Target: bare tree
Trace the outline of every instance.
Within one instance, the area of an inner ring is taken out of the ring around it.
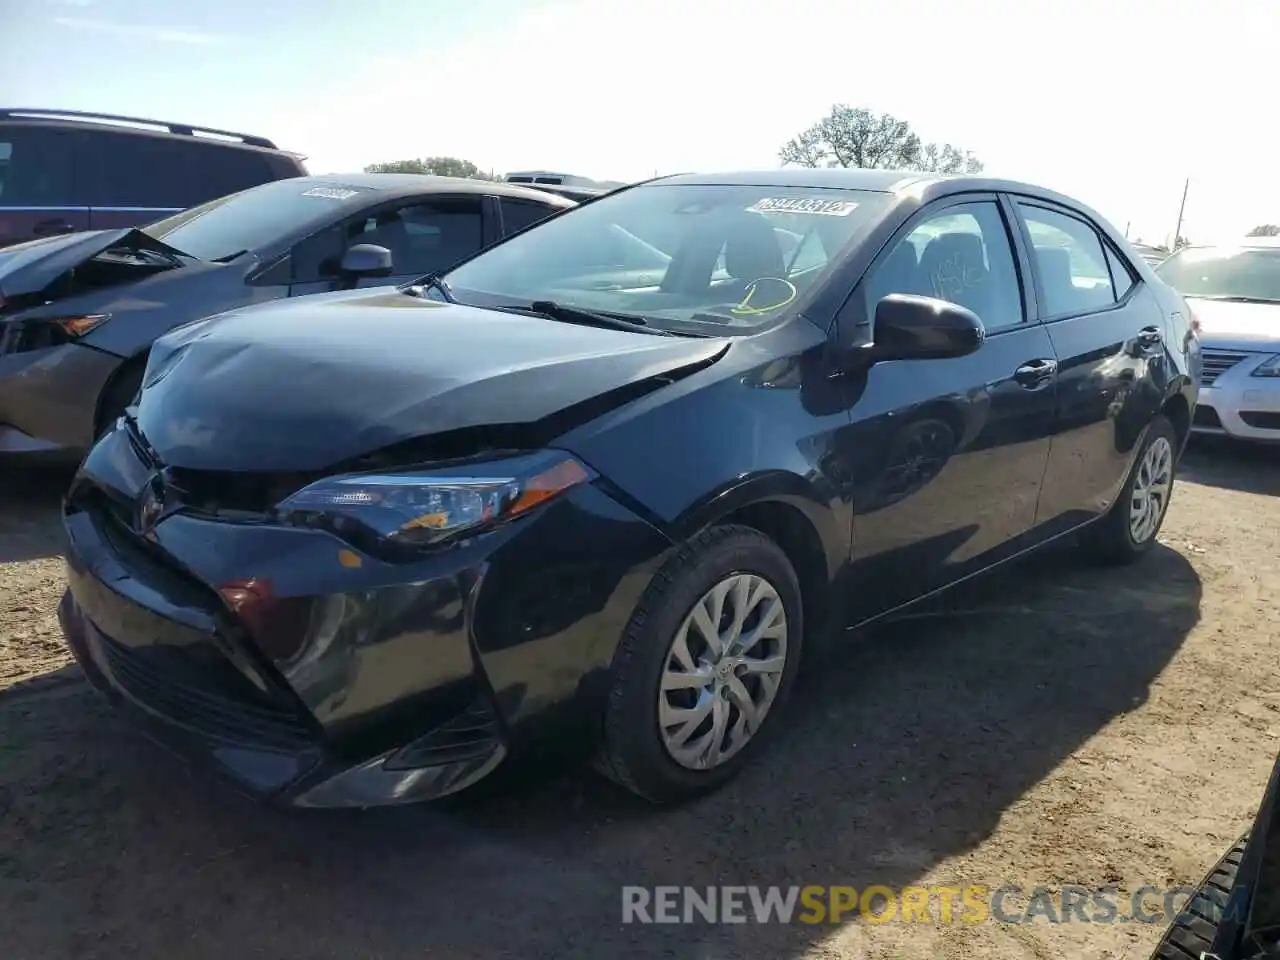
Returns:
[[[1280,236],[1280,225],[1272,224],[1267,223],[1257,226],[1250,230],[1246,236],[1251,237],[1273,237]]]
[[[810,167],[849,167],[895,169],[910,169],[942,173],[980,173],[983,165],[972,153],[950,144],[922,143],[908,122],[887,114],[876,114],[865,108],[854,108],[844,104],[836,104],[829,114],[785,144],[778,153],[781,163]]]

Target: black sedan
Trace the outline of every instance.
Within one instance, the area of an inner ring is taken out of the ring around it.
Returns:
[[[0,459],[78,459],[102,430],[115,421],[137,392],[153,340],[180,324],[240,306],[313,293],[403,281],[451,266],[510,233],[574,205],[569,199],[516,185],[417,175],[363,174],[289,178],[229,195],[139,229],[96,230],[38,240],[0,250]]]
[[[626,188],[552,218],[437,277],[401,287],[334,293],[231,312],[175,330],[155,344],[139,400],[88,455],[65,502],[70,588],[60,611],[68,641],[93,683],[155,735],[257,795],[300,806],[371,805],[435,798],[475,783],[514,758],[564,748],[590,750],[606,775],[655,802],[682,799],[719,785],[749,761],[778,722],[804,648],[834,623],[863,624],[1070,533],[1106,562],[1134,561],[1155,545],[1196,398],[1196,344],[1185,306],[1108,223],[1080,204],[1040,188],[1008,182],[846,170],[669,177]]]

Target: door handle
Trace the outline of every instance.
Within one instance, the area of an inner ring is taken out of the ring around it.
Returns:
[[[37,236],[45,236],[56,235],[74,232],[75,228],[72,224],[64,220],[55,219],[42,220],[33,225],[32,232]]]
[[[1030,390],[1036,390],[1048,384],[1056,375],[1058,368],[1058,363],[1055,359],[1040,358],[1026,362],[1014,371],[1014,379],[1023,387]]]

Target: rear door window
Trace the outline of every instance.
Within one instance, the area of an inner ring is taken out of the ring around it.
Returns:
[[[1019,202],[1018,206],[1032,241],[1032,256],[1040,281],[1043,296],[1042,313],[1050,317],[1076,315],[1102,309],[1115,303],[1117,299],[1103,242],[1090,224],[1074,216],[1045,207]]]

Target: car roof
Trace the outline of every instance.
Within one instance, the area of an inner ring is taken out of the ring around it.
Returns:
[[[261,136],[173,122],[90,112],[0,107],[0,128],[20,126],[34,128],[93,131],[156,139],[173,140],[177,139],[205,146],[234,149],[305,159],[301,155],[281,148],[271,140]]]
[[[474,194],[525,199],[567,207],[574,206],[574,202],[562,196],[523,185],[488,180],[402,173],[356,173],[316,175],[292,178],[287,181],[307,186],[343,186],[359,188],[365,192],[347,202],[353,206],[365,206],[369,202],[368,191],[377,190],[385,200],[425,193]]]
[[[735,185],[777,187],[821,187],[891,193],[901,189],[905,182],[913,183],[921,180],[936,179],[933,175],[900,171],[858,168],[812,168],[794,167],[765,170],[716,173],[685,173],[656,178],[645,183],[654,184]]]
[[[968,192],[1006,192],[1032,197],[1073,208],[1099,222],[1108,223],[1097,212],[1079,200],[1033,184],[978,175],[942,174],[916,171],[857,168],[819,168],[785,167],[768,170],[678,174],[655,178],[636,185],[640,187],[663,184],[734,185],[773,188],[817,188],[855,190],[896,195],[927,192],[934,196]]]

